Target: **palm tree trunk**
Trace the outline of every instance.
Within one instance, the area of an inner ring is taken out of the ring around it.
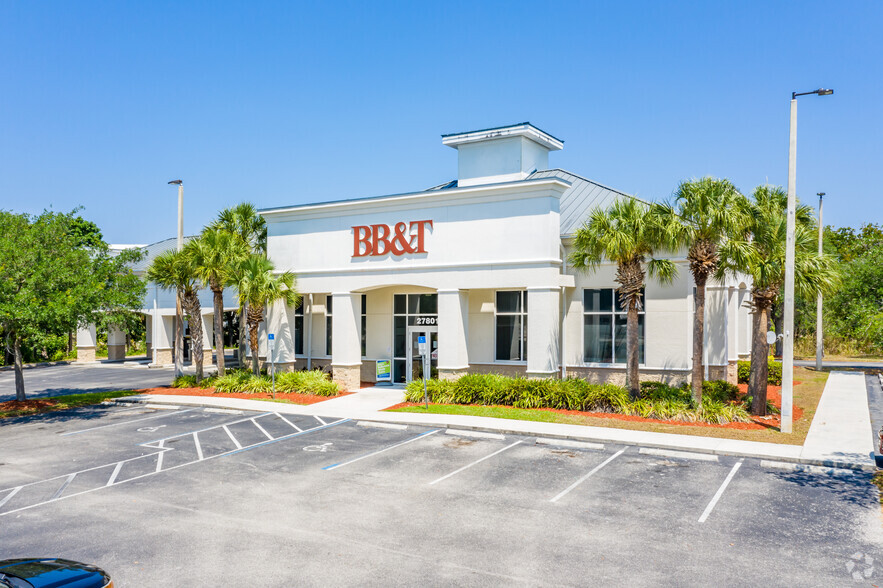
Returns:
[[[259,363],[258,344],[258,331],[259,323],[249,321],[249,341],[251,349],[252,361],[252,370],[255,377],[260,375]]]
[[[214,333],[216,353],[216,360],[219,376],[223,376],[225,372],[224,345],[223,320],[223,288],[213,289],[214,323]]]
[[[243,369],[246,365],[246,342],[249,335],[247,321],[247,303],[242,303],[239,310],[239,336],[238,353],[239,367]]]
[[[174,354],[174,359],[175,377],[183,376],[183,356],[184,352],[183,337],[183,321],[182,292],[178,288],[176,296],[176,314],[175,331]]]
[[[23,374],[23,362],[21,350],[21,343],[20,339],[17,335],[13,335],[14,343],[13,342],[14,350],[15,389],[17,401],[25,401],[26,397]]]
[[[201,319],[201,308],[198,297],[194,293],[185,298],[186,309],[188,317],[191,335],[191,352],[192,360],[195,366],[197,384],[203,379],[203,333]]]
[[[638,310],[636,301],[630,299],[627,314],[627,327],[626,331],[627,347],[627,363],[626,386],[632,399],[637,399],[640,395],[639,363],[638,342]]]
[[[694,402],[697,407],[701,407],[702,399],[702,386],[704,379],[704,363],[703,359],[704,339],[704,316],[705,312],[706,276],[698,276],[695,278],[696,286],[695,313],[694,312],[691,386]]]
[[[767,397],[768,363],[767,359],[769,347],[766,340],[766,333],[768,321],[768,308],[763,301],[759,301],[755,296],[754,304],[755,308],[753,315],[753,330],[750,363],[750,371],[748,387],[748,395],[752,397],[751,413],[755,415],[762,416],[766,415]]]

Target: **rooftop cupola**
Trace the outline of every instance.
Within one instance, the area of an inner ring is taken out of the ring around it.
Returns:
[[[458,183],[459,187],[522,180],[535,171],[548,169],[548,155],[550,151],[563,149],[563,141],[539,129],[528,122],[520,124],[452,134],[442,135],[443,144],[458,149]]]

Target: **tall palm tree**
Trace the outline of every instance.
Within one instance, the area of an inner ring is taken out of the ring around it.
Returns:
[[[259,356],[258,328],[263,319],[263,314],[265,307],[271,305],[278,300],[282,300],[288,305],[294,306],[299,303],[300,297],[295,288],[295,276],[290,272],[284,272],[276,275],[273,271],[274,267],[271,261],[257,254],[253,254],[240,263],[237,278],[239,288],[238,292],[240,305],[247,305],[247,323],[249,330],[249,342],[252,354],[252,368],[255,375],[259,374]]]
[[[155,257],[147,271],[147,278],[164,288],[174,288],[180,293],[183,309],[188,318],[191,336],[191,354],[196,370],[197,383],[203,379],[203,343],[201,313],[201,307],[198,296],[200,285],[190,257],[185,251],[167,251]]]
[[[620,285],[617,289],[621,304],[627,311],[626,345],[627,351],[626,386],[634,399],[640,394],[638,335],[638,313],[642,305],[641,299],[647,273],[664,283],[670,283],[677,274],[677,268],[671,260],[655,257],[658,252],[673,249],[676,245],[676,232],[666,224],[670,217],[660,205],[650,205],[633,198],[624,198],[616,201],[606,210],[600,208],[593,210],[586,222],[576,233],[570,260],[574,267],[593,272],[605,259],[617,263],[616,282]]]
[[[729,180],[706,177],[696,180],[681,182],[675,194],[675,206],[672,210],[672,225],[679,232],[678,239],[682,246],[687,247],[687,258],[696,288],[694,311],[691,387],[695,403],[700,406],[702,401],[702,385],[704,378],[704,360],[703,356],[706,285],[709,278],[714,276],[720,260],[719,248],[727,239],[743,237],[748,220],[748,202]]]
[[[223,288],[232,283],[236,265],[244,255],[237,236],[219,229],[207,227],[199,237],[188,242],[184,250],[189,257],[195,275],[203,284],[207,284],[213,293],[214,333],[218,372],[219,376],[225,374],[223,319]]]
[[[267,229],[265,221],[257,212],[257,208],[252,203],[244,202],[235,206],[224,209],[219,213],[218,218],[208,227],[221,230],[236,236],[240,241],[243,257],[253,253],[266,257],[267,247]],[[239,314],[239,335],[238,358],[240,367],[245,365],[245,347],[247,324],[247,307],[240,303]]]
[[[740,239],[730,239],[720,247],[720,262],[716,275],[721,278],[726,274],[745,273],[752,278],[751,302],[753,313],[753,332],[751,348],[751,363],[748,392],[752,399],[751,413],[765,416],[767,408],[768,357],[769,347],[765,338],[771,309],[784,286],[785,272],[787,212],[787,194],[781,187],[759,186],[754,191],[749,213],[749,235]],[[819,255],[817,251],[817,239],[812,211],[807,205],[798,205],[796,209],[795,254],[795,295],[812,299],[835,288],[840,279],[834,259],[827,254]]]

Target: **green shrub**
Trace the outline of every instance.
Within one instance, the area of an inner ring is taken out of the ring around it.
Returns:
[[[715,381],[704,381],[702,387],[702,398],[704,403],[707,400],[719,402],[728,402],[738,400],[739,390],[737,386],[723,380],[717,380]]]
[[[196,375],[183,375],[175,378],[171,385],[174,388],[193,388],[197,386],[196,381]]]
[[[773,385],[780,386],[782,381],[782,363],[772,359],[768,359],[768,384]],[[750,372],[750,361],[739,361],[737,365],[737,375],[739,383],[748,383]]]
[[[334,396],[340,393],[337,385],[333,382],[328,374],[317,368],[316,370],[279,373],[276,377],[276,388],[278,392],[308,394],[320,396]]]
[[[243,370],[230,370],[223,376],[218,377],[214,383],[215,391],[221,393],[235,393],[244,392],[248,381],[253,377],[250,372]]]
[[[641,397],[652,400],[669,399],[690,403],[692,399],[692,393],[687,383],[679,387],[674,387],[662,382],[654,381],[641,382]]]
[[[700,419],[705,422],[720,424],[726,424],[732,422],[751,422],[750,415],[742,405],[719,402],[709,400],[703,402],[702,407],[696,411]]]

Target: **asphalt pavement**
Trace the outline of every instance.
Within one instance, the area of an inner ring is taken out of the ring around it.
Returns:
[[[129,362],[109,363],[100,362],[85,364],[72,363],[64,365],[42,366],[25,369],[23,373],[28,398],[56,396],[75,393],[98,392],[156,387],[170,384],[174,376],[173,367],[155,368],[147,368],[147,362],[127,361]],[[0,402],[15,399],[14,371],[0,371]]]
[[[57,556],[94,563],[109,571],[120,586],[463,585],[795,586],[879,585],[883,540],[878,492],[866,472],[821,470],[753,459],[648,449],[619,444],[590,444],[416,426],[372,423],[319,415],[278,415],[272,408],[260,413],[188,407],[169,410],[104,405],[5,421],[0,426],[0,557]]]

